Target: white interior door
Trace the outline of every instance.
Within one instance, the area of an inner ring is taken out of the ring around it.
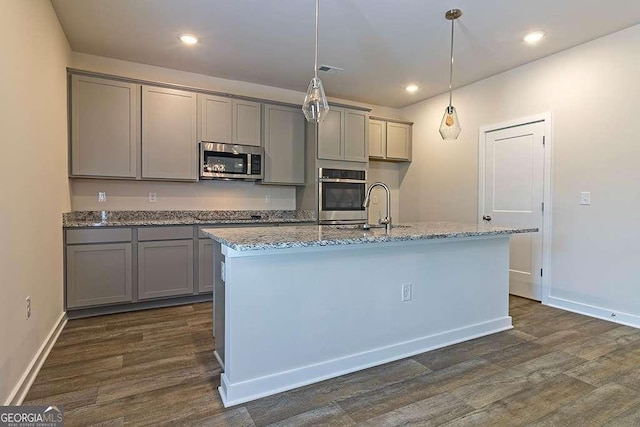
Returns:
[[[541,300],[542,290],[542,254],[544,183],[544,139],[545,125],[544,121],[484,132],[484,188],[479,221],[498,226],[510,226],[537,227],[540,232],[512,235],[510,239],[510,293],[532,299]]]

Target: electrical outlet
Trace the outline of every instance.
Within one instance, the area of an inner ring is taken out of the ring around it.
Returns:
[[[148,196],[148,199],[149,203],[156,203],[157,201],[157,193],[153,192],[150,192]]]
[[[378,203],[378,199],[376,195],[373,195],[372,198],[372,204],[376,204]]]
[[[581,192],[580,199],[580,204],[583,205],[590,205],[591,203],[590,196],[590,192]]]
[[[270,202],[271,204],[271,196],[269,195],[265,195],[265,203],[269,204]]]
[[[402,302],[406,302],[411,300],[412,296],[412,285],[413,284],[409,283],[407,284],[403,284],[402,287]]]
[[[27,296],[26,299],[26,319],[29,319],[31,315],[31,300],[30,296]]]
[[[101,191],[99,192],[98,193],[98,202],[101,203],[105,203],[107,199],[106,194],[106,192]]]

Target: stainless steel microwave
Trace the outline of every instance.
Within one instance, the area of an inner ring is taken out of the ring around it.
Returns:
[[[217,143],[200,142],[200,179],[242,180],[249,181],[254,181],[263,179],[263,147]]]

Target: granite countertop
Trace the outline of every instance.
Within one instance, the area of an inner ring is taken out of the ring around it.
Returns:
[[[267,227],[257,228],[227,228],[205,229],[202,231],[211,238],[235,250],[243,251],[341,245],[349,245],[433,239],[443,239],[498,235],[507,235],[519,233],[537,232],[538,228],[519,228],[445,222],[420,222],[403,224],[387,233],[384,228],[376,228],[366,231],[354,226],[325,226],[311,225],[283,226],[276,228]]]
[[[295,211],[291,210],[266,210],[262,211],[250,210],[221,211],[211,210],[174,210],[170,211],[76,211],[63,213],[63,227],[67,228],[86,227],[112,227],[135,226],[178,225],[217,224],[242,224],[297,223],[311,223],[316,221],[314,211],[310,210]]]

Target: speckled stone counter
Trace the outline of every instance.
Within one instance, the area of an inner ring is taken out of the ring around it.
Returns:
[[[388,233],[382,228],[375,228],[365,231],[355,226],[322,226],[312,225],[279,227],[275,229],[267,228],[227,228],[203,229],[204,233],[213,239],[230,248],[239,251],[244,251],[306,247],[362,244],[432,239],[446,239],[534,232],[539,230],[535,228],[516,228],[446,222],[422,222],[403,224],[394,228]]]
[[[109,227],[138,226],[177,225],[220,224],[253,224],[276,223],[310,223],[315,222],[315,212],[310,210],[292,211],[266,210],[262,211],[248,210],[223,211],[215,210],[174,210],[170,211],[74,211],[63,214],[63,227],[67,228],[84,227]]]

